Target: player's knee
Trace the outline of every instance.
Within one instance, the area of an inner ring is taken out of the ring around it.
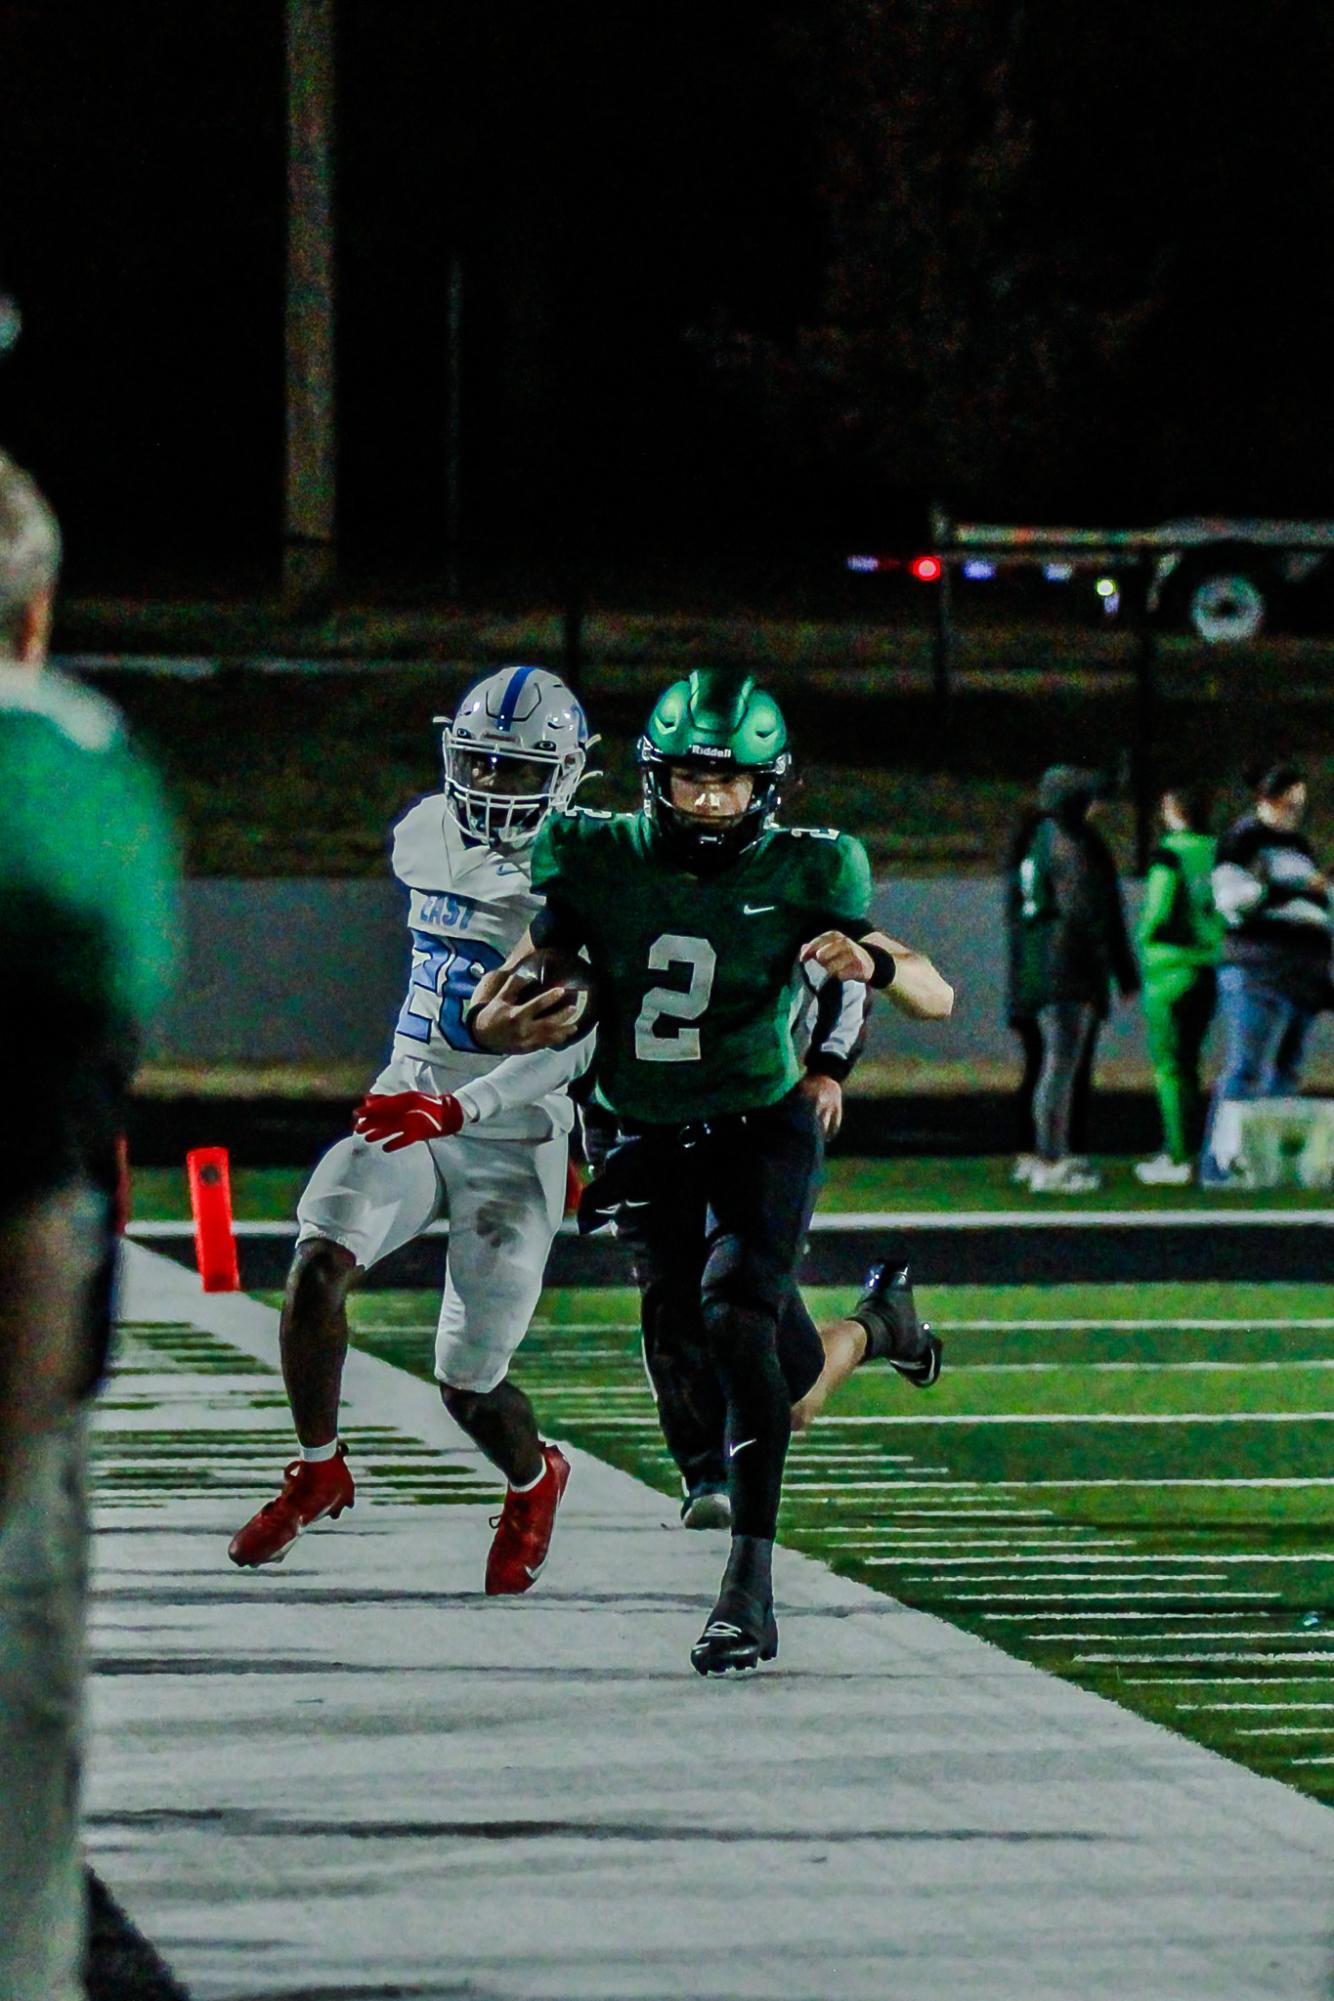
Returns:
[[[286,1295],[289,1309],[294,1312],[309,1312],[323,1316],[341,1309],[357,1273],[358,1268],[353,1254],[343,1246],[326,1239],[311,1239],[297,1248],[289,1276]]]
[[[742,1242],[725,1240],[717,1246],[706,1267],[701,1296],[703,1318],[710,1352],[723,1377],[764,1367],[777,1348],[779,1322],[787,1297],[789,1277]]]
[[[666,1358],[684,1349],[692,1349],[704,1345],[704,1329],[701,1323],[698,1290],[680,1288],[664,1281],[654,1283],[644,1289],[641,1301],[641,1329],[646,1362],[651,1369],[659,1357]]]
[[[703,1317],[711,1336],[728,1318],[759,1317],[772,1324],[776,1323],[787,1302],[790,1281],[787,1274],[743,1244],[723,1242],[713,1253],[705,1270],[701,1292]]]

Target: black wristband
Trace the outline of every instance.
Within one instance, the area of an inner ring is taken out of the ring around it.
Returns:
[[[866,984],[873,989],[884,989],[892,984],[896,975],[896,959],[892,953],[884,948],[862,940],[860,948],[869,955],[873,963],[872,972]]]
[[[849,1074],[852,1066],[850,1058],[833,1053],[813,1049],[806,1058],[805,1069],[807,1077],[828,1077],[841,1085]]]
[[[474,1000],[465,1009],[463,1015],[463,1025],[465,1032],[476,1048],[481,1050],[484,1046],[477,1042],[474,1030],[474,1022],[486,1004]]]

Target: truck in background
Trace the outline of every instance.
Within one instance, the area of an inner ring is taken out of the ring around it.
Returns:
[[[1334,587],[1334,521],[1191,516],[1146,529],[1075,528],[954,522],[941,510],[934,510],[932,550],[913,557],[856,554],[846,558],[849,571],[866,573],[903,568],[921,583],[944,583],[947,570],[980,585],[1008,573],[1038,569],[1051,585],[1092,585],[1105,616],[1119,615],[1128,590],[1138,585],[1151,620],[1165,628],[1189,633],[1205,643],[1221,645],[1244,642],[1309,614],[1321,583]]]

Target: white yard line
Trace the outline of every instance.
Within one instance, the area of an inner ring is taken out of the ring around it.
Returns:
[[[1188,1318],[1175,1316],[1146,1318],[1069,1318],[941,1319],[933,1316],[932,1325],[939,1334],[968,1331],[1150,1331],[1311,1330],[1334,1329],[1334,1317],[1230,1317]]]
[[[1334,1663],[1334,1655],[1286,1651],[1257,1656],[1254,1652],[1213,1654],[1187,1651],[1149,1655],[1140,1654],[1129,1656],[1124,1653],[1080,1653],[1073,1656],[1074,1664],[1145,1665],[1156,1662],[1164,1664],[1218,1664],[1233,1663],[1254,1665],[1259,1658],[1271,1666],[1292,1664],[1307,1667],[1324,1662]]]
[[[941,1210],[843,1211],[826,1209],[814,1217],[810,1226],[812,1234],[898,1230],[1062,1229],[1271,1227],[1290,1228],[1325,1228],[1334,1226],[1334,1209],[1147,1209],[1139,1210]],[[190,1239],[195,1232],[191,1220],[157,1221],[142,1219],[131,1222],[127,1233],[131,1239]],[[297,1225],[293,1219],[278,1221],[239,1220],[235,1225],[236,1237],[295,1238]],[[418,1234],[430,1238],[448,1238],[449,1223],[437,1221]],[[561,1225],[561,1235],[572,1236],[579,1234],[572,1218]]]
[[[784,1489],[791,1492],[801,1491],[810,1494],[833,1494],[863,1492],[897,1492],[903,1483],[890,1471],[882,1479],[866,1481],[840,1480],[828,1482],[817,1479],[802,1478],[800,1474],[785,1478]],[[936,1469],[926,1467],[917,1469],[924,1472],[936,1471],[945,1476],[950,1469],[943,1467]]]
[[[1334,1476],[1165,1476],[1160,1478],[1136,1477],[1096,1477],[1068,1479],[999,1480],[985,1484],[989,1487],[1006,1490],[1108,1488],[1230,1488],[1289,1489],[1334,1487]],[[978,1483],[959,1483],[971,1486]]]
[[[1123,1685],[1161,1689],[1176,1687],[1213,1687],[1223,1684],[1230,1688],[1242,1686],[1272,1687],[1280,1684],[1272,1674],[1256,1675],[1237,1675],[1214,1672],[1207,1674],[1172,1676],[1127,1676],[1121,1678]],[[1308,1680],[1323,1684],[1328,1683],[1331,1677],[1322,1674],[1288,1676],[1281,1678],[1281,1685],[1285,1686],[1292,1682]],[[1245,1657],[1254,1663],[1253,1655]],[[1256,1705],[1266,1709],[1268,1704]]]
[[[901,1541],[890,1535],[840,1543],[840,1548],[854,1554],[861,1549],[887,1552],[887,1559],[909,1564],[941,1552],[953,1552],[972,1547],[993,1551],[1008,1550],[1016,1562],[1027,1562],[1081,1550],[1117,1546],[1115,1542],[1078,1544],[1073,1539],[1045,1542],[1030,1542],[1020,1539],[1008,1539],[1004,1541],[960,1538],[934,1541]]]
[[[1114,1574],[1119,1581],[1225,1583],[1225,1573],[1214,1569],[1188,1570],[1116,1569],[1119,1564],[1152,1562],[1151,1557],[1108,1559],[1093,1557],[1067,1560],[1108,1567],[1094,1568],[1028,1569],[1029,1558],[991,1559],[936,1559],[929,1574],[904,1575],[905,1586],[939,1582],[941,1571],[955,1572],[954,1582],[984,1583],[993,1579],[1005,1583],[1068,1582],[1108,1582]],[[906,1570],[912,1567],[912,1558],[863,1558],[866,1567],[895,1567]],[[1049,1556],[1048,1563],[1060,1560]]]
[[[1176,1603],[1181,1593],[1132,1590],[1112,1593],[1081,1592],[1073,1602],[1084,1604]],[[1012,1603],[1019,1604],[1050,1603],[1059,1593],[961,1592],[952,1595],[951,1602]],[[1216,1590],[1190,1593],[1192,1602],[1215,1603],[1239,1601],[1280,1602],[1276,1594],[1245,1590],[1237,1591]],[[983,1618],[1000,1621],[1014,1621],[1042,1616],[1032,1612],[987,1612]],[[1163,1617],[1161,1610],[1153,1613],[1130,1613],[1108,1612],[1087,1615],[1091,1617]],[[1049,1616],[1071,1619],[1084,1615],[1054,1613]]]
[[[1284,1725],[1271,1726],[1239,1726],[1234,1734],[1240,1737],[1284,1737],[1313,1736],[1328,1738],[1330,1734],[1330,1726],[1325,1724],[1303,1725]]]
[[[1173,1705],[1180,1711],[1201,1712],[1227,1711],[1272,1713],[1277,1712],[1317,1712],[1334,1711],[1334,1701],[1313,1700],[1306,1702],[1275,1702],[1267,1703],[1255,1701],[1189,1702],[1178,1702]]]
[[[1020,1426],[1040,1424],[1093,1425],[1182,1425],[1334,1423],[1334,1410],[1303,1411],[1140,1413],[1066,1412],[1018,1413],[970,1413],[952,1412],[921,1416],[889,1415],[835,1417],[826,1421],[831,1425],[876,1426],[897,1428],[966,1425]]]
[[[1230,1643],[1252,1640],[1281,1641],[1288,1645],[1301,1637],[1297,1634],[1277,1632],[1272,1625],[1262,1628],[1236,1628],[1210,1633],[1164,1627],[1154,1633],[1124,1634],[1116,1632],[1061,1631],[1025,1634],[1026,1640],[1043,1644],[1070,1642],[1086,1644],[1107,1643],[1120,1640],[1130,1647],[1188,1641],[1195,1644]],[[1334,1635],[1312,1631],[1301,1643],[1308,1644],[1334,1640]],[[1130,1654],[1126,1657],[1132,1661],[1141,1658],[1139,1654]]]
[[[1334,1553],[1256,1552],[1169,1552],[1141,1549],[1137,1555],[1122,1557],[1083,1556],[1082,1550],[1071,1553],[1069,1562],[1111,1566],[1140,1563],[1159,1565],[1195,1564],[1210,1569],[1235,1564],[1287,1565],[1334,1564]],[[976,1558],[977,1568],[1008,1565],[1012,1560],[1000,1557]],[[969,1558],[942,1559],[943,1566],[969,1565]]]
[[[1087,1373],[1149,1374],[1166,1373],[1289,1373],[1296,1370],[1334,1370],[1334,1357],[1244,1361],[1216,1360],[1152,1361],[1123,1361],[1052,1360],[990,1363],[951,1363],[947,1365],[950,1379],[963,1375],[1008,1375],[1057,1373],[1081,1375]]]
[[[1160,1624],[1193,1625],[1207,1627],[1220,1620],[1252,1615],[1256,1608],[1252,1602],[1243,1608],[1232,1605],[1223,1610],[1180,1611],[1105,1610],[1082,1612],[1065,1607],[1046,1612],[994,1615],[1010,1619],[1021,1618],[1043,1625],[1093,1624],[1109,1620],[1156,1621]],[[1241,1593],[1198,1594],[1202,1600],[1206,1595],[1215,1598],[1263,1600],[1279,1605],[1283,1602],[1276,1593]],[[1262,1630],[1267,1634],[1282,1637],[1272,1623]],[[1163,1632],[1162,1637],[1191,1637],[1189,1633],[1169,1635]],[[1216,1637],[1213,1633],[1201,1632],[1194,1637]],[[1082,1595],[1070,1602],[1077,1605],[1084,1602]],[[1083,1637],[1096,1638],[1097,1634],[1089,1633]],[[1191,1594],[1193,1603],[1197,1594]]]

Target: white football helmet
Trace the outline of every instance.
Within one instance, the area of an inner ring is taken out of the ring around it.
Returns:
[[[444,792],[448,810],[463,832],[501,851],[524,847],[533,840],[548,813],[566,808],[583,776],[590,739],[581,704],[556,674],[538,666],[520,665],[503,668],[469,688],[453,717],[432,718],[442,729]]]

